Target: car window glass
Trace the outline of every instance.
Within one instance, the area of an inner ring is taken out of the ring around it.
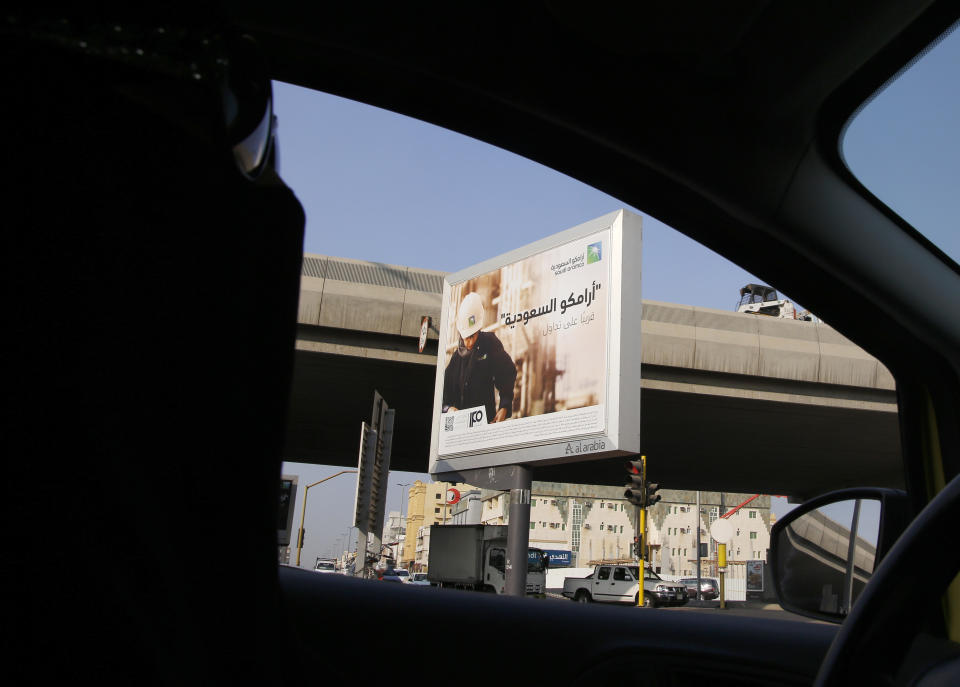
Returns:
[[[505,571],[505,553],[503,549],[496,548],[491,550],[490,557],[490,565],[502,573]]]
[[[597,580],[608,580],[610,576],[610,568],[604,566],[599,569],[597,576]]]
[[[334,399],[327,413],[349,428],[370,419],[340,416],[352,383],[332,387],[327,374],[309,375],[342,346],[389,347],[386,358],[416,354],[417,337],[358,324],[400,290],[399,274],[419,288],[411,308],[422,308],[442,297],[442,276],[622,207],[643,217],[643,388],[655,389],[660,399],[680,391],[677,380],[691,374],[697,402],[672,397],[670,406],[661,406],[661,420],[676,421],[661,445],[647,457],[657,465],[680,467],[677,477],[659,484],[663,500],[648,511],[644,579],[694,580],[699,568],[704,583],[716,585],[719,546],[710,529],[721,518],[734,525],[727,549],[726,599],[771,601],[770,589],[747,589],[747,569],[763,571],[770,545],[770,526],[805,496],[864,480],[880,485],[900,475],[896,390],[890,372],[775,284],[770,284],[664,225],[640,210],[521,157],[418,121],[301,87],[275,83],[282,175],[306,210],[294,400],[313,394],[319,404]],[[413,572],[428,570],[432,528],[477,519],[484,525],[508,525],[510,494],[477,489],[475,511],[468,509],[470,485],[437,483],[424,473],[391,470],[383,530],[359,542],[356,528],[328,524],[352,512],[355,475],[345,475],[310,490],[303,557],[340,555],[351,568],[365,545],[369,555],[379,539],[383,555]],[[529,547],[548,550],[567,564],[527,570],[559,590],[567,577],[584,579],[600,564],[607,570],[595,579],[609,581],[611,564],[637,563],[636,510],[624,497],[623,485],[535,483],[531,500]],[[537,379],[536,360],[516,374],[516,418],[557,403],[556,385],[575,389],[576,365],[565,359],[549,368],[554,389]],[[305,486],[356,464],[317,465],[290,453],[284,474],[299,475],[293,510],[301,515]],[[290,408],[291,446],[302,447],[304,456],[329,455],[308,429],[318,415],[317,407]],[[716,492],[717,466],[754,451],[742,491]],[[433,380],[392,394],[415,405],[433,394]],[[811,436],[830,437],[815,455],[801,449]],[[737,445],[721,462],[716,458],[717,437]],[[280,549],[281,560],[297,560],[295,520],[292,546]],[[498,572],[505,573],[505,555],[500,547],[489,561]],[[711,437],[701,452],[688,446],[697,436]],[[427,322],[428,344],[436,340],[437,320]],[[353,306],[342,299],[353,290],[364,294]],[[418,334],[422,312],[406,312]],[[860,455],[875,456],[865,476]],[[357,453],[352,433],[342,454]],[[759,422],[776,407],[778,423]],[[784,479],[782,470],[797,469],[798,479]],[[644,403],[644,414],[656,414],[657,403]],[[764,494],[753,488],[754,479],[770,486]],[[455,486],[460,503],[445,505]]]
[[[873,96],[849,122],[842,143],[842,153],[851,171],[871,192],[945,252],[955,262],[960,261],[960,233],[956,227],[956,218],[960,211],[956,190],[960,169],[960,90],[955,87],[956,75],[960,69],[960,33],[954,28],[934,44],[904,71]]]

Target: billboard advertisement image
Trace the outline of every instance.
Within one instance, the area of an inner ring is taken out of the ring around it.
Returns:
[[[746,591],[751,592],[760,592],[764,591],[763,576],[764,561],[760,560],[748,560],[746,563]]]
[[[432,459],[495,454],[524,447],[555,445],[549,450],[510,456],[497,455],[494,462],[559,457],[616,450],[619,441],[610,435],[619,406],[619,377],[611,383],[611,370],[620,370],[622,305],[623,221],[625,210],[451,276],[445,285],[439,337]],[[639,327],[639,216],[627,216],[636,223],[629,245],[635,245],[635,298],[635,318]],[[636,330],[636,370],[639,374],[639,334]],[[574,442],[569,440],[582,437],[591,440]]]

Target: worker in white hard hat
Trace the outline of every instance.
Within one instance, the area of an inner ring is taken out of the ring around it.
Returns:
[[[495,334],[481,331],[484,324],[484,310],[481,297],[471,291],[462,301],[457,313],[456,326],[460,338],[458,348],[445,369],[443,392],[443,413],[484,406],[487,422],[501,422],[511,416],[517,370],[515,364]],[[499,393],[499,404],[495,400],[494,389]]]

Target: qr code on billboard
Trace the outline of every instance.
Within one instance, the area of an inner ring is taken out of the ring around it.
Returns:
[[[445,431],[453,431],[454,427],[454,417],[446,417],[445,420]]]

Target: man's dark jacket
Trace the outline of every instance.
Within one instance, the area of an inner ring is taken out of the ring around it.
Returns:
[[[487,421],[491,421],[496,414],[494,386],[499,393],[499,407],[507,409],[507,417],[511,417],[514,392],[514,385],[517,374],[516,366],[495,334],[488,332],[480,332],[477,341],[469,355],[464,357],[455,352],[445,371],[443,390],[443,406],[454,406],[460,410],[485,405]]]

